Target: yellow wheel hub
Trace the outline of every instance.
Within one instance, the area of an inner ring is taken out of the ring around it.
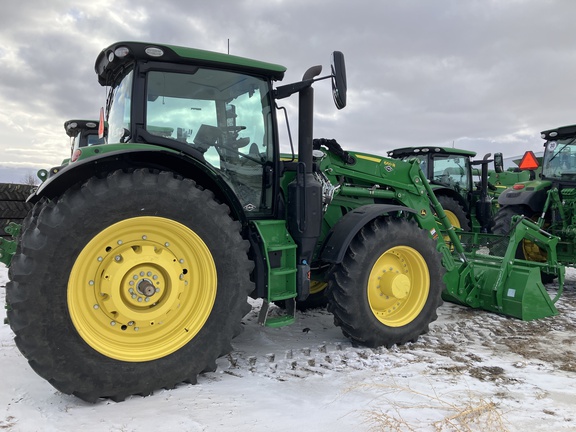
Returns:
[[[445,210],[445,213],[452,226],[456,228],[461,228],[460,220],[457,217],[454,213],[448,210]]]
[[[413,248],[406,246],[397,246],[386,251],[376,261],[369,276],[367,290],[369,305],[374,315],[382,324],[392,327],[398,327],[406,325],[413,321],[421,312],[429,295],[430,279],[427,265],[421,254]]]
[[[531,241],[527,240],[523,240],[521,244],[524,256],[526,260],[538,262],[546,262],[548,257],[547,256],[547,251],[541,249],[538,245]],[[531,220],[537,223],[538,221],[538,215],[531,216]],[[549,224],[545,224],[544,229],[546,229]]]
[[[77,258],[70,275],[67,293],[68,305],[72,321],[80,336],[95,350],[108,357],[123,361],[136,362],[148,361],[164,357],[180,349],[196,336],[204,325],[213,308],[217,289],[216,267],[209,249],[197,234],[180,223],[160,217],[136,217],[119,222],[101,231],[86,245]]]
[[[538,262],[547,262],[547,252],[539,247],[538,245],[528,240],[522,240],[522,249],[526,260]]]

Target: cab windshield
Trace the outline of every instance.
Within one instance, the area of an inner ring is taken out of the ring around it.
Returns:
[[[469,175],[470,170],[468,166],[469,162],[468,158],[457,155],[435,155],[433,158],[433,179],[450,187],[460,191],[470,191],[471,179]]]
[[[546,149],[544,157],[542,172],[543,177],[560,179],[568,177],[576,179],[576,138],[571,138],[554,141],[548,141],[546,144]]]

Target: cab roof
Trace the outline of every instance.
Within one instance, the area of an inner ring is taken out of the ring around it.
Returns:
[[[75,137],[80,131],[85,130],[98,130],[99,120],[85,120],[73,119],[65,122],[64,127],[67,135],[71,137]]]
[[[99,83],[104,86],[110,84],[115,75],[127,65],[135,61],[154,61],[190,65],[211,67],[221,69],[225,69],[266,76],[274,80],[282,80],[286,70],[284,66],[232,55],[197,49],[178,46],[141,42],[130,42],[117,42],[102,50],[96,59],[95,70],[98,76]]]
[[[564,138],[571,138],[576,136],[576,125],[567,125],[569,126],[564,126],[544,131],[541,132],[541,137],[546,140],[556,140]]]
[[[388,156],[394,158],[404,157],[410,155],[431,154],[454,155],[474,157],[476,156],[476,152],[467,150],[447,147],[431,146],[422,146],[418,147],[406,147],[392,150],[388,152]]]

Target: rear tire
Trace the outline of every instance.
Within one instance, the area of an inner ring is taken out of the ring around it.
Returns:
[[[378,218],[362,228],[351,243],[343,261],[335,267],[329,280],[328,293],[328,310],[334,314],[334,321],[353,342],[370,347],[399,345],[417,340],[420,335],[427,332],[430,323],[437,319],[437,309],[442,303],[441,294],[444,287],[443,279],[444,271],[435,244],[426,231],[418,228],[416,224],[405,220]]]
[[[450,222],[455,228],[459,228],[463,231],[467,232],[471,231],[471,227],[469,218],[465,211],[464,207],[456,200],[448,196],[441,195],[437,197],[437,198],[445,212]]]
[[[512,217],[518,215],[523,215],[527,218],[532,219],[537,213],[526,207],[511,205],[502,207],[497,213],[494,218],[494,225],[492,231],[495,234],[508,237],[511,231]],[[525,260],[540,262],[545,262],[548,254],[534,243],[526,240],[524,240],[518,247],[515,254],[515,258]],[[506,250],[508,243],[507,238],[490,251],[495,255],[503,256]],[[552,283],[556,277],[552,274],[541,272],[541,279],[544,284]]]
[[[35,371],[59,390],[91,402],[105,396],[118,401],[132,394],[146,395],[159,388],[171,388],[181,382],[195,382],[200,372],[215,369],[217,357],[232,350],[230,340],[240,332],[241,318],[249,309],[246,296],[254,289],[249,277],[254,264],[247,257],[249,243],[240,237],[240,224],[232,220],[227,206],[217,203],[211,191],[199,189],[190,179],[178,179],[168,172],[156,173],[137,169],[132,173],[117,171],[104,178],[91,178],[84,185],[69,190],[56,200],[39,203],[42,208],[29,215],[10,269],[10,280],[6,288],[9,322],[16,336],[16,344]]]

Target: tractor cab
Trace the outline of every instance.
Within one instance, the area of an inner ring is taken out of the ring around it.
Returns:
[[[64,123],[64,128],[70,140],[71,156],[73,156],[76,150],[83,147],[102,144],[105,142],[104,137],[99,137],[99,122],[92,120],[69,120]]]
[[[571,182],[576,182],[576,126],[572,125],[542,132],[542,137],[547,140],[544,145],[545,149],[542,165],[542,179],[546,179],[554,181]]]
[[[273,206],[273,184],[271,177],[275,170],[276,148],[275,112],[272,94],[272,81],[282,79],[285,67],[217,53],[163,46],[150,46],[140,43],[119,43],[103,51],[96,61],[96,70],[101,84],[111,86],[105,113],[108,124],[107,144],[127,144],[140,143],[160,146],[169,151],[182,153],[195,159],[207,177],[225,180],[229,194],[237,197],[244,212],[252,216],[271,214]],[[200,183],[209,181],[198,179]]]

